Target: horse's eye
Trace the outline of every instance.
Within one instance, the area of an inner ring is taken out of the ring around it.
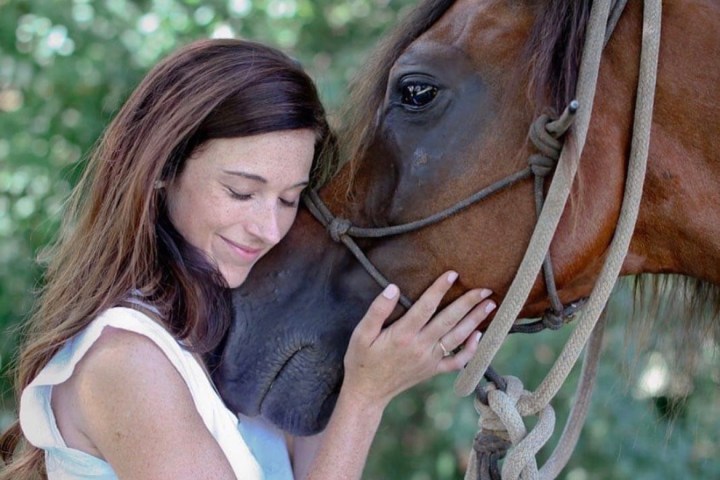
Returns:
[[[437,96],[438,90],[436,86],[425,83],[407,83],[401,86],[402,98],[402,104],[413,107],[421,107],[428,104]]]

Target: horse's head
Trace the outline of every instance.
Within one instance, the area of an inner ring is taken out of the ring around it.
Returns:
[[[587,2],[552,2],[552,10],[532,1],[462,1],[426,2],[415,11],[360,78],[345,145],[353,146],[352,159],[319,194],[334,214],[366,228],[397,225],[428,217],[472,195],[486,186],[527,167],[527,159],[534,151],[527,139],[528,128],[540,110],[556,110],[572,98]],[[325,424],[341,382],[343,353],[352,330],[380,288],[341,244],[334,243],[323,227],[303,208],[287,238],[254,268],[245,285],[235,293],[237,312],[215,380],[230,406],[249,415],[261,413],[282,427],[296,433],[313,433]],[[536,218],[532,181],[527,179],[500,191],[477,204],[422,230],[392,237],[358,241],[371,262],[410,298],[416,298],[442,271],[455,268],[461,275],[446,301],[473,287],[490,287],[501,301],[525,252]],[[602,171],[604,175],[581,176],[582,183],[564,215],[551,250],[561,300],[569,302],[587,294],[617,217],[622,186],[622,159],[626,146],[630,107],[599,99],[585,152],[587,168]],[[625,61],[612,40],[606,53],[618,58],[611,71],[601,71],[600,89],[616,81],[617,70],[636,68]],[[523,314],[533,317],[548,308],[544,283],[539,278]],[[616,99],[623,105],[631,94],[632,84],[615,91]],[[619,25],[616,35],[634,27]],[[557,77],[559,87],[543,83]],[[611,115],[620,118],[613,123],[604,121]],[[600,145],[600,136],[613,141]]]

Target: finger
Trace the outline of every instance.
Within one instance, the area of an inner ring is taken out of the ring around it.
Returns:
[[[412,306],[409,310],[395,325],[400,329],[407,329],[414,332],[419,331],[429,320],[435,313],[442,299],[458,277],[457,273],[453,271],[449,271],[437,278],[433,283]]]
[[[439,336],[442,343],[448,350],[452,351],[464,343],[467,339],[487,318],[495,308],[495,303],[490,300],[486,300],[472,308],[459,322],[443,335]],[[439,322],[436,317],[432,322]],[[429,325],[426,329],[430,329]]]
[[[454,301],[439,313],[429,322],[425,326],[421,334],[433,340],[446,335],[451,330],[464,320],[473,311],[473,321],[480,321],[484,320],[492,309],[488,311],[482,309],[475,311],[478,304],[491,295],[491,291],[487,289],[474,289],[466,292]],[[475,329],[476,323],[470,330],[466,330],[466,334],[454,342],[453,348],[457,346],[464,341],[472,330]],[[444,342],[446,346],[449,344]],[[483,318],[476,318],[479,316]]]
[[[471,360],[477,350],[479,341],[481,337],[481,333],[478,331],[468,337],[464,343],[462,349],[456,354],[443,358],[438,365],[438,372],[442,373],[460,370]]]
[[[393,284],[389,284],[375,299],[371,304],[366,313],[356,327],[353,336],[355,336],[367,345],[371,344],[380,333],[384,324],[395,308],[399,299],[399,288]]]

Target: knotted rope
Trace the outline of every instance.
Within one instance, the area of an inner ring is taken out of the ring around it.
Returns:
[[[511,449],[513,444],[508,431],[522,431],[518,421],[523,422],[516,409],[518,399],[526,392],[519,379],[512,377],[501,377],[489,384],[487,391],[479,386],[476,391],[475,407],[479,415],[478,430],[473,443],[473,449],[465,478],[473,478],[481,480],[499,480],[503,478],[517,478],[517,475],[524,474],[524,478],[536,478],[551,479],[556,477],[568,462],[577,441],[588,410],[596,376],[605,324],[604,315],[598,322],[589,341],[574,401],[563,432],[553,453],[539,471],[534,456],[551,436],[554,430],[554,410],[548,403],[539,414],[541,418],[532,431],[532,435],[518,436],[517,446]],[[502,477],[498,464],[506,455],[509,450],[510,454],[504,464],[513,464],[516,468],[525,467],[520,471],[504,471]]]
[[[553,462],[538,473],[534,458],[547,434],[545,427],[549,417],[548,405],[564,381],[591,335],[606,304],[627,253],[639,209],[648,153],[660,36],[661,0],[645,0],[643,34],[632,143],[624,196],[616,231],[610,245],[606,261],[577,326],[550,372],[535,392],[518,391],[522,386],[508,379],[508,389],[513,388],[508,400],[492,392],[488,392],[488,405],[492,413],[478,406],[480,415],[496,416],[507,429],[512,446],[502,468],[502,478],[508,480],[517,479],[554,478],[564,465],[562,458],[566,453],[553,454]],[[456,394],[465,395],[472,393],[504,340],[527,298],[540,268],[547,256],[549,246],[566,203],[584,146],[590,119],[602,48],[605,42],[611,0],[599,0],[593,3],[580,70],[577,90],[581,106],[571,134],[562,151],[558,165],[529,247],[512,284],[492,323],[482,338],[476,354],[455,382]],[[518,418],[539,413],[540,432],[534,433],[538,426],[527,434],[517,423]],[[465,478],[471,480],[479,479],[478,465],[484,461],[473,452]],[[499,424],[492,417],[490,431],[497,436]],[[481,432],[485,425],[481,417]],[[570,437],[577,434],[566,431]]]
[[[660,29],[660,0],[646,1],[640,72],[631,156],[621,214],[606,263],[589,301],[589,307],[548,376],[534,393],[527,392],[516,381],[508,382],[494,373],[489,364],[509,331],[534,332],[546,327],[557,328],[579,309],[577,303],[564,307],[558,298],[548,252],[549,246],[566,203],[586,138],[592,107],[602,47],[607,42],[627,0],[614,0],[612,16],[608,18],[610,0],[597,0],[592,7],[579,75],[577,93],[583,107],[570,137],[562,148],[557,142],[573,120],[578,105],[570,105],[561,118],[552,122],[542,117],[533,126],[530,137],[543,155],[531,157],[528,167],[496,182],[464,200],[434,215],[406,224],[380,228],[362,228],[334,216],[313,189],[302,198],[308,209],[328,230],[333,240],[342,242],[382,287],[389,283],[363,253],[351,237],[376,238],[410,232],[443,220],[498,191],[534,175],[538,222],[520,268],[493,322],[482,339],[477,353],[456,381],[456,393],[466,396],[476,388],[481,377],[486,376],[497,386],[511,384],[514,395],[487,394],[481,389],[477,398],[490,407],[498,420],[489,421],[487,432],[482,429],[474,444],[481,445],[484,439],[508,439],[511,445],[510,455],[503,465],[503,475],[507,478],[537,478],[537,467],[534,463],[534,455],[549,436],[546,430],[554,423],[554,414],[548,404],[562,384],[596,325],[625,258],[639,207],[648,149]],[[583,375],[576,403],[558,447],[540,474],[542,478],[553,478],[564,466],[576,441],[586,412],[594,375]],[[542,265],[553,311],[541,321],[527,324],[514,324],[519,312],[526,300]],[[481,475],[476,467],[485,466],[489,475],[496,471],[496,461],[502,454],[494,449],[482,447],[472,457],[466,478],[471,479]],[[600,342],[593,333],[583,372],[593,372],[596,368]],[[524,416],[540,414],[539,426],[528,434],[517,422]],[[559,147],[561,151],[547,198],[543,197],[544,179],[552,169]],[[401,294],[400,303],[407,308],[413,303]],[[501,423],[508,433],[505,438],[498,429]]]
[[[545,178],[552,172],[557,163],[562,144],[558,139],[563,136],[571,125],[578,107],[577,102],[573,101],[556,121],[545,115],[541,116],[533,125],[529,137],[543,154],[535,154],[529,158],[527,167],[503,178],[480,190],[472,195],[437,213],[421,219],[403,224],[384,227],[360,227],[353,224],[346,218],[335,216],[323,201],[315,190],[310,190],[303,195],[302,199],[311,214],[325,227],[333,241],[344,244],[376,282],[383,288],[389,284],[388,280],[372,263],[356,243],[354,238],[378,238],[398,235],[415,231],[444,220],[500,191],[511,186],[520,181],[534,176],[535,199],[537,215],[543,207]],[[528,323],[519,323],[511,327],[511,332],[534,333],[545,328],[558,329],[571,318],[584,301],[577,302],[566,307],[559,298],[555,284],[551,260],[548,255],[544,265],[544,274],[552,309],[547,312],[541,320]],[[400,304],[409,310],[413,302],[401,292]]]

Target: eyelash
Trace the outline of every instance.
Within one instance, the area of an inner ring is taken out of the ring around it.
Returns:
[[[231,198],[241,201],[246,201],[252,199],[252,194],[242,194],[235,191],[229,188],[227,188],[228,193],[230,194]],[[281,198],[280,197],[280,201],[283,206],[290,208],[294,208],[297,206],[297,202],[293,201],[288,201]]]

